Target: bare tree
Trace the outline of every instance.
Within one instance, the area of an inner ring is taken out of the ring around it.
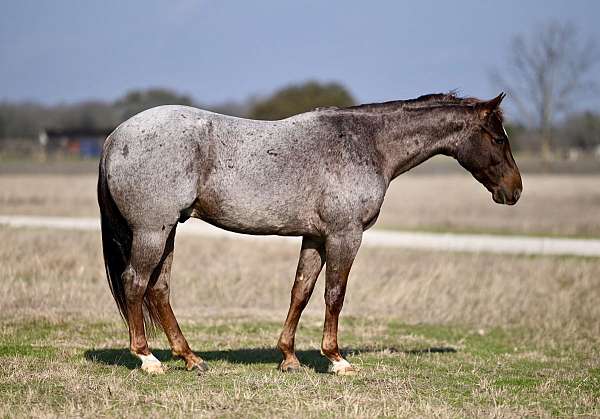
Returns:
[[[529,36],[518,35],[513,38],[508,58],[507,66],[504,73],[496,72],[492,73],[492,80],[508,93],[516,104],[521,115],[527,124],[538,131],[541,139],[542,154],[546,158],[550,156],[553,147],[552,134],[556,119],[572,110],[576,101],[583,98],[597,88],[592,72],[600,57],[596,44],[591,40],[582,43],[574,25],[551,22],[541,27]]]

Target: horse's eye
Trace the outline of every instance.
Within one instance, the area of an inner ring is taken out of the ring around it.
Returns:
[[[505,143],[505,138],[501,137],[496,137],[494,140],[496,144],[501,145]]]

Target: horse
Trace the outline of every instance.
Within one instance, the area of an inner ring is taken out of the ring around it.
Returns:
[[[504,93],[490,100],[462,98],[453,92],[426,95],[413,99],[344,107],[320,108],[276,121],[252,120],[223,115],[188,106],[166,105],[143,111],[119,125],[106,139],[99,164],[98,201],[100,210],[104,262],[110,288],[119,310],[129,329],[130,351],[142,361],[141,369],[149,373],[164,373],[164,368],[148,347],[145,329],[156,323],[165,333],[174,356],[183,359],[187,369],[202,373],[208,369],[207,363],[191,350],[170,305],[170,277],[177,224],[193,217],[233,232],[255,235],[302,236],[302,242],[289,308],[277,345],[284,357],[278,368],[286,373],[301,368],[294,349],[296,329],[302,312],[310,298],[320,271],[326,265],[325,310],[321,352],[330,362],[330,372],[342,375],[355,373],[356,369],[341,355],[338,344],[338,321],[344,300],[349,272],[361,243],[363,232],[376,222],[389,184],[396,177],[438,154],[451,156],[490,192],[495,203],[514,205],[522,193],[521,176],[512,154],[500,107]]]

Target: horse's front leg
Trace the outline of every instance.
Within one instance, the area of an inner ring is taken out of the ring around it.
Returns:
[[[278,347],[281,351],[284,357],[280,365],[281,371],[288,372],[295,371],[300,368],[300,364],[295,354],[295,336],[298,323],[303,310],[306,306],[312,294],[316,281],[325,261],[325,255],[324,244],[322,240],[308,237],[304,237],[302,243],[302,247],[295,277],[295,281],[292,289],[290,306],[286,320],[278,342]]]
[[[353,366],[342,357],[339,351],[337,336],[339,315],[344,301],[348,276],[355,257],[360,245],[362,237],[362,228],[357,227],[332,234],[326,238],[326,281],[325,298],[326,308],[321,353],[331,361],[331,372],[342,375],[355,373]]]

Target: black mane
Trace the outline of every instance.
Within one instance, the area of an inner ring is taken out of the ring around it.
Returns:
[[[447,103],[459,103],[462,99],[456,96],[454,92],[448,93],[435,93],[423,95],[413,99],[389,101],[377,103],[371,103],[339,108],[341,110],[372,111],[379,110],[390,110],[403,107]]]
[[[416,98],[403,100],[385,101],[387,102],[361,104],[347,107],[330,107],[318,108],[315,110],[331,110],[345,112],[392,112],[403,109],[429,108],[429,107],[449,105],[474,105],[486,101],[472,97],[459,97],[455,90],[445,93],[434,93],[422,95]],[[497,109],[496,112],[499,117],[503,117],[500,109]]]

